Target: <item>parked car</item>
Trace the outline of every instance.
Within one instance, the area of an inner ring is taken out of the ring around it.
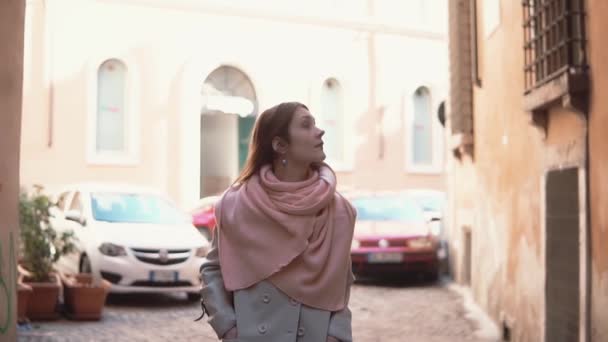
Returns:
[[[77,239],[77,251],[59,260],[57,267],[64,272],[73,273],[91,273],[94,278],[102,278],[112,283],[110,292],[186,292],[191,299],[197,298],[200,289],[199,270],[210,246],[209,241],[199,233],[186,213],[181,212],[169,198],[155,191],[127,186],[92,184],[82,184],[68,187],[59,193],[57,205],[52,214],[51,223],[58,231],[73,230]]]
[[[216,223],[215,212],[215,203],[221,198],[218,196],[209,196],[200,199],[196,206],[190,212],[192,216],[192,222],[195,227],[199,230],[199,232],[209,240],[211,240]]]
[[[446,234],[445,227],[444,213],[447,200],[445,192],[431,189],[411,189],[403,192],[412,198],[422,209],[428,221],[430,222],[432,233],[437,236],[440,242],[440,268],[443,273],[449,273],[449,257],[448,238]]]
[[[438,238],[432,232],[422,209],[408,196],[402,193],[383,193],[360,195],[350,199],[357,211],[357,219],[351,253],[354,274],[364,276],[398,276],[415,273],[423,275],[434,282],[439,276],[439,262],[440,246]]]

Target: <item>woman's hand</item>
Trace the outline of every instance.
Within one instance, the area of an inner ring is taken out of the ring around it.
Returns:
[[[338,339],[332,336],[328,336],[326,340],[326,342],[341,342]]]
[[[238,336],[237,332],[237,328],[238,327],[234,326],[222,336],[222,339],[236,339]]]

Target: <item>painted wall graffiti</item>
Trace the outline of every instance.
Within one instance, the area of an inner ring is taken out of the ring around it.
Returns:
[[[7,333],[12,324],[14,324],[13,319],[14,311],[13,307],[16,288],[16,271],[17,267],[15,257],[15,251],[12,231],[9,235],[8,248],[8,263],[4,269],[4,260],[3,241],[0,241],[0,311],[0,335],[3,335]]]

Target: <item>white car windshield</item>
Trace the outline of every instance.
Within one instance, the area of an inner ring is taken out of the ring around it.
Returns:
[[[159,196],[148,194],[112,193],[92,193],[91,200],[92,213],[95,220],[110,222],[135,223],[165,224],[184,223],[188,222],[187,217],[168,201]]]

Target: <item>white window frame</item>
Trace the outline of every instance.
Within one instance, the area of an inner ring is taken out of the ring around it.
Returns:
[[[404,118],[405,132],[404,139],[405,163],[404,168],[406,172],[414,174],[424,174],[437,175],[444,172],[443,148],[443,134],[442,127],[436,116],[437,111],[442,101],[437,101],[436,91],[433,87],[426,84],[421,84],[408,90],[405,95],[405,102]],[[428,90],[430,95],[431,109],[430,113],[431,117],[432,146],[431,150],[432,156],[432,162],[429,164],[418,164],[414,162],[414,128],[415,116],[414,95],[417,89],[424,87]]]
[[[315,78],[312,83],[311,90],[311,98],[309,102],[309,108],[312,114],[317,120],[321,119],[322,112],[321,110],[322,106],[321,99],[322,92],[325,86],[325,82],[330,79],[334,79],[340,85],[342,98],[342,114],[341,123],[343,127],[342,136],[343,155],[342,153],[343,160],[332,160],[327,157],[326,162],[337,172],[352,172],[354,169],[355,147],[353,123],[355,118],[346,114],[354,112],[349,106],[349,102],[346,100],[350,91],[344,77],[331,74]]]
[[[482,7],[483,15],[484,35],[486,39],[490,37],[497,30],[501,23],[501,0],[483,0]]]
[[[104,55],[91,60],[88,66],[87,107],[86,162],[91,165],[105,165],[132,166],[140,163],[140,149],[141,145],[140,130],[140,106],[139,85],[137,81],[139,74],[135,63],[132,59],[123,57],[116,56]],[[124,112],[126,120],[126,135],[125,139],[126,147],[124,151],[117,152],[97,151],[96,145],[97,139],[98,81],[98,74],[100,66],[105,62],[113,59],[122,62],[126,67],[126,84],[125,107]]]

